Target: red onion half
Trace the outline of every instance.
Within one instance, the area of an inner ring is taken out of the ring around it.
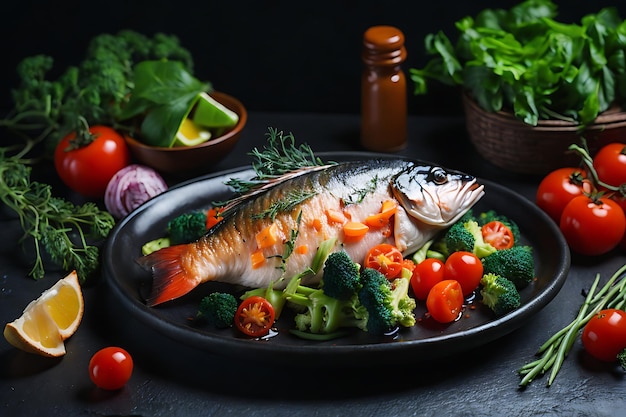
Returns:
[[[153,197],[167,190],[168,186],[162,177],[153,169],[149,167],[137,164],[132,164],[118,171],[109,182],[105,192],[104,201],[106,208],[115,219],[121,219],[127,215],[136,208]]]

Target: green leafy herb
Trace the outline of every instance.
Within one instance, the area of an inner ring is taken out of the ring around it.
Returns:
[[[592,123],[598,115],[615,103],[622,104],[626,96],[626,25],[614,7],[604,8],[597,13],[584,16],[579,24],[566,24],[556,21],[557,7],[551,0],[526,0],[508,10],[496,9],[485,9],[474,18],[466,17],[456,22],[459,38],[454,44],[443,32],[427,35],[425,41],[426,53],[435,56],[421,69],[410,69],[415,94],[427,94],[427,80],[435,80],[445,85],[461,85],[484,110],[492,112],[503,110],[513,111],[516,117],[530,125],[536,125],[538,120],[555,118],[577,122],[583,126]]]
[[[190,112],[202,93],[211,90],[211,85],[198,80],[189,73],[181,62],[160,60],[158,61],[143,61],[137,64],[134,69],[134,88],[130,99],[120,115],[120,120],[126,120],[145,113],[141,126],[141,141],[152,146],[170,147],[174,142],[176,134],[182,121]]]
[[[29,275],[36,279],[42,278],[45,273],[42,257],[43,249],[66,271],[75,270],[82,281],[88,278],[99,266],[99,248],[88,243],[87,238],[101,239],[106,237],[115,224],[113,217],[107,212],[99,209],[95,204],[90,202],[77,206],[65,200],[52,196],[51,186],[30,180],[31,169],[15,158],[7,157],[0,151],[0,201],[18,215],[21,226],[24,232],[21,242],[32,236],[35,247],[35,261]]]
[[[315,191],[297,190],[292,190],[287,195],[271,204],[269,208],[260,213],[251,215],[253,219],[260,219],[268,216],[273,221],[278,213],[288,211],[317,194]]]

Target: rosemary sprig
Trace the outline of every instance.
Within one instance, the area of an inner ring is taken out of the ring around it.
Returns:
[[[584,302],[581,306],[577,315],[573,321],[549,338],[538,350],[537,354],[542,356],[538,359],[528,363],[521,367],[518,372],[523,376],[519,384],[522,387],[526,386],[537,376],[551,370],[547,383],[547,387],[551,385],[554,381],[575,341],[576,341],[581,329],[601,310],[605,308],[613,308],[624,309],[626,296],[626,279],[622,278],[626,270],[626,264],[614,273],[604,286],[596,293],[600,280],[601,275],[597,274],[587,295]]]

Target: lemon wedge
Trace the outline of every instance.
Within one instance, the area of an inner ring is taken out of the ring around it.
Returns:
[[[199,94],[199,96],[191,117],[195,124],[208,128],[226,128],[235,126],[239,120],[238,114],[228,108],[213,98],[205,92]]]
[[[208,141],[211,137],[211,133],[210,131],[199,126],[189,118],[185,118],[181,124],[177,133],[173,146],[194,146]]]
[[[40,297],[28,304],[21,316],[12,322],[6,324],[4,331],[4,338],[15,347],[24,351],[50,357],[57,357],[66,354],[64,341],[76,332],[83,316],[84,310],[84,300],[76,272],[73,271],[42,293]]]

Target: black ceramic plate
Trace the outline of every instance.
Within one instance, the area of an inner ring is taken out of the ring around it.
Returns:
[[[449,325],[439,325],[429,320],[419,320],[417,325],[382,339],[373,339],[366,332],[356,331],[343,338],[323,342],[303,340],[292,335],[287,331],[293,321],[287,316],[277,321],[277,333],[263,340],[253,340],[245,337],[233,329],[219,330],[197,325],[190,318],[195,316],[200,299],[215,289],[237,292],[238,288],[217,283],[202,284],[189,294],[177,300],[152,308],[145,306],[144,299],[151,285],[150,273],[142,269],[135,261],[141,254],[141,246],[148,241],[164,235],[168,220],[185,212],[210,206],[212,201],[226,200],[232,193],[224,183],[232,177],[248,178],[253,175],[252,169],[237,169],[191,180],[169,190],[146,203],[119,223],[108,239],[104,253],[104,275],[114,298],[140,322],[182,344],[216,354],[238,357],[253,357],[257,360],[285,361],[294,360],[306,355],[308,364],[329,363],[355,364],[363,360],[375,358],[381,361],[413,361],[449,355],[490,342],[511,332],[523,324],[552,300],[564,284],[570,264],[570,257],[567,245],[555,224],[528,199],[495,183],[483,180],[487,195],[474,207],[478,212],[493,209],[517,222],[522,232],[524,242],[534,247],[537,280],[521,291],[522,305],[516,311],[497,319],[483,306],[468,310],[464,317]],[[333,153],[322,155],[325,160],[355,159],[354,155]],[[422,317],[425,310],[418,302],[417,317]]]

